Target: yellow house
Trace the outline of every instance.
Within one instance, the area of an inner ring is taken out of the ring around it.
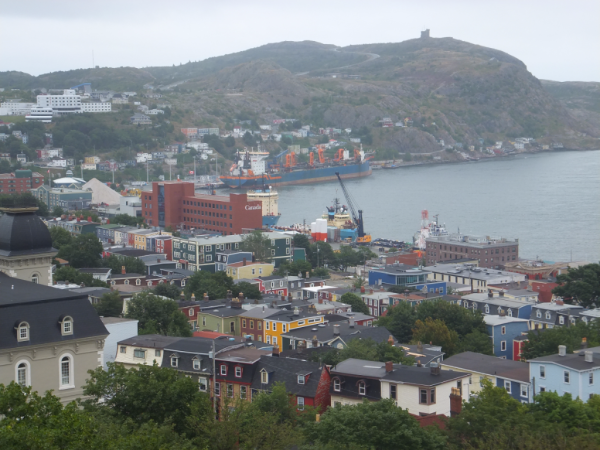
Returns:
[[[294,311],[282,310],[279,313],[270,315],[264,319],[264,326],[265,342],[278,347],[280,351],[289,349],[289,342],[285,346],[281,335],[295,329],[318,325],[324,323],[324,315],[319,315],[314,311],[300,312],[296,307]]]
[[[147,237],[151,236],[162,235],[172,235],[172,233],[163,231],[156,231],[145,229],[141,229],[136,231],[130,231],[128,235],[133,235],[133,245],[135,249],[147,250]]]
[[[269,263],[255,262],[239,262],[228,265],[226,269],[226,274],[234,279],[253,279],[260,276],[271,276],[274,270],[274,265]]]

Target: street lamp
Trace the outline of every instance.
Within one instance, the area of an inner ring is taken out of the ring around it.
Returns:
[[[81,172],[81,176],[82,180],[84,179],[83,176],[83,160],[79,160],[80,164]]]

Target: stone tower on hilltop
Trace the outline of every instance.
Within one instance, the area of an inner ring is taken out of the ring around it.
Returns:
[[[430,38],[430,29],[426,29],[426,30],[421,32],[421,34],[420,38],[423,39]]]

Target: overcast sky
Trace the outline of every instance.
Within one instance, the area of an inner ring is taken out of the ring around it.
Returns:
[[[95,64],[104,67],[132,66],[137,67],[172,65],[240,51],[273,42],[310,40],[342,46],[354,44],[401,41],[417,37],[422,29],[431,28],[431,37],[451,37],[504,51],[522,60],[537,78],[561,81],[600,81],[600,0],[455,0],[335,1],[179,0],[103,0],[0,0],[0,71],[15,70],[37,75],[49,72],[91,67],[93,52]]]

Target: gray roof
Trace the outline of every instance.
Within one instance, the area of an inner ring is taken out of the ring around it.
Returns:
[[[422,348],[418,348],[418,345],[414,344],[398,344],[398,348],[399,347],[403,348],[406,356],[410,356],[414,358],[416,362],[420,361],[422,365],[428,365],[432,361],[440,357],[441,356],[445,355],[445,352],[441,351],[441,347],[437,346],[433,346],[428,344],[423,344]]]
[[[583,371],[593,369],[600,367],[600,347],[595,347],[584,350],[580,350],[576,353],[568,354],[564,356],[560,356],[557,354],[535,358],[530,360],[530,362],[535,362],[552,363],[570,368],[579,371]],[[585,362],[584,353],[586,350],[592,352],[592,362]]]
[[[0,306],[11,305],[21,305],[27,303],[37,303],[61,299],[62,300],[69,299],[82,298],[82,294],[69,291],[69,290],[58,289],[40,284],[33,283],[16,278],[11,277],[1,272],[0,273]]]
[[[510,379],[525,383],[529,383],[529,367],[527,363],[511,360],[498,358],[494,356],[484,355],[479,353],[469,352],[464,352],[453,356],[445,360],[441,363],[443,367],[453,367],[474,372],[482,373],[487,375]]]
[[[297,396],[306,397],[315,397],[323,368],[317,362],[311,362],[300,359],[276,357],[262,356],[254,373],[251,388],[259,390],[272,390],[274,383],[281,382],[285,385],[286,391]],[[261,372],[265,370],[268,374],[269,383],[265,385],[261,383]],[[298,375],[310,375],[304,384],[298,384]]]
[[[111,269],[109,268],[80,268],[76,270],[78,270],[83,273],[93,274],[100,273],[105,274],[111,271]]]
[[[125,345],[136,346],[146,348],[153,348],[162,349],[171,344],[177,341],[183,339],[180,337],[166,336],[155,334],[149,335],[141,335],[135,336],[118,342],[119,345]]]
[[[246,318],[251,318],[256,319],[267,318],[272,315],[280,312],[280,309],[272,308],[268,308],[265,306],[257,306],[243,312],[241,315]]]
[[[471,374],[462,372],[458,373],[450,370],[441,370],[437,375],[433,374],[431,368],[394,364],[393,372],[386,372],[382,378],[385,381],[400,382],[404,384],[412,384],[424,386],[435,386],[450,381],[468,377]]]
[[[385,327],[369,327],[356,325],[352,328],[349,323],[336,323],[340,330],[339,338],[346,342],[356,338],[367,339],[372,339],[377,342],[386,342],[389,338],[391,334]],[[315,335],[319,343],[326,344],[338,338],[334,333],[334,325],[322,324],[321,325],[311,326],[295,329],[289,332],[283,334],[283,336],[299,340],[312,340]]]
[[[213,309],[207,309],[201,310],[201,313],[219,317],[231,317],[239,315],[245,312],[245,310],[241,309],[226,307],[221,308]]]

